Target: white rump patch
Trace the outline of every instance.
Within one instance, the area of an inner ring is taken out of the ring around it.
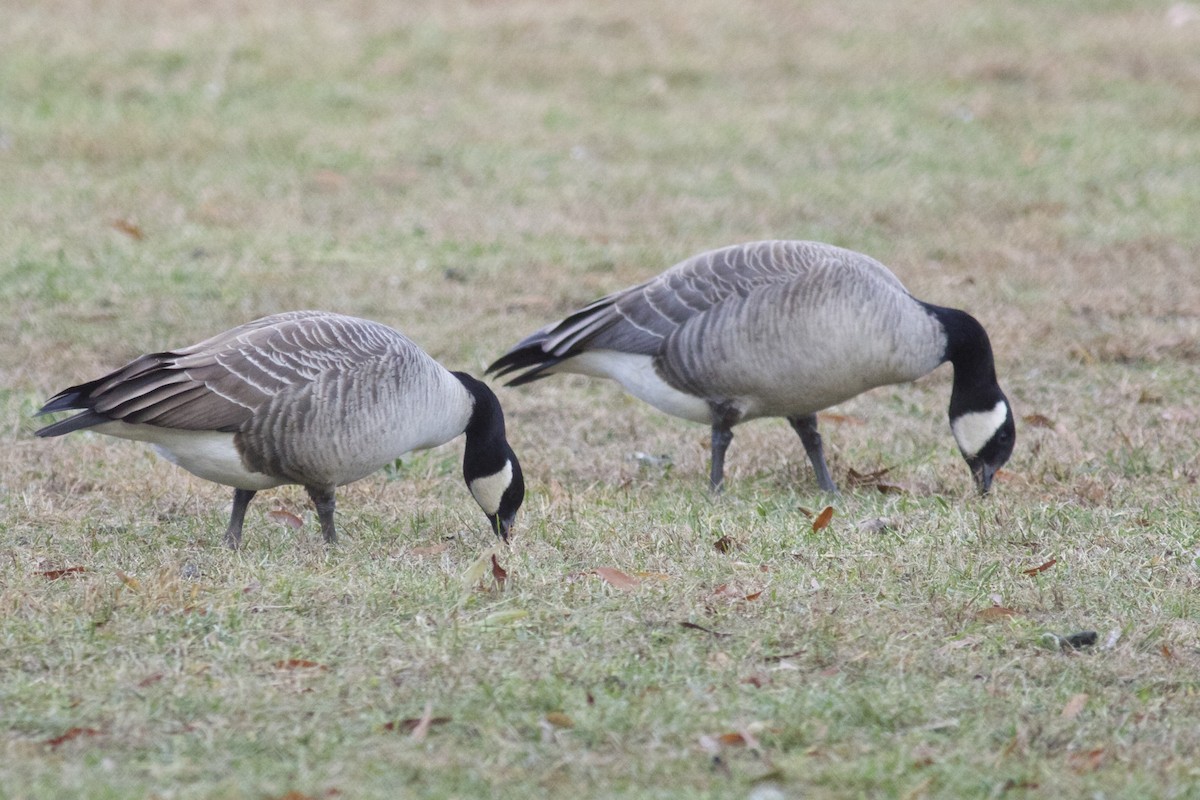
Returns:
[[[288,482],[246,468],[234,443],[234,433],[188,430],[112,421],[96,426],[91,430],[108,435],[150,443],[161,456],[197,476],[221,484],[243,489],[258,490],[276,487]]]
[[[506,460],[504,467],[499,471],[491,475],[473,479],[469,485],[469,489],[483,511],[489,516],[497,513],[504,493],[512,482],[513,469],[511,460]]]
[[[963,414],[951,422],[952,432],[962,453],[968,457],[976,455],[988,442],[1006,421],[1008,414],[1008,405],[1001,399],[992,410]]]
[[[626,391],[641,400],[670,415],[705,424],[711,424],[711,410],[707,402],[700,398],[680,391],[666,383],[654,369],[653,358],[647,355],[627,353],[611,350],[594,350],[584,352],[571,358],[560,366],[559,370],[612,379],[620,383]]]

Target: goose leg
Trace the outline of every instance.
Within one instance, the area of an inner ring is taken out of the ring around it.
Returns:
[[[740,420],[740,414],[731,404],[710,402],[712,419],[711,462],[710,487],[714,493],[719,493],[722,487],[725,456],[727,449],[733,438],[732,427]]]
[[[788,418],[789,422],[800,438],[815,472],[818,485],[823,491],[833,494],[837,494],[838,490],[830,474],[824,457],[822,440],[817,428],[817,419],[815,414]]]
[[[333,488],[306,486],[306,489],[316,508],[321,527],[323,538],[326,543],[334,543],[337,539],[334,523],[335,497]]]
[[[244,518],[249,502],[256,495],[256,490],[235,489],[232,510],[230,520],[223,538],[224,544],[231,549],[238,549],[241,541]]]
[[[723,470],[726,451],[734,436],[730,427],[722,423],[714,423],[712,427],[711,452],[711,465],[710,480],[712,492],[720,492],[723,484]]]

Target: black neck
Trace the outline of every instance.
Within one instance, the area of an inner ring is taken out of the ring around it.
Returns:
[[[487,385],[467,373],[453,372],[454,376],[459,380],[473,397],[472,413],[465,429],[466,441],[464,456],[464,473],[468,481],[474,478],[493,474],[503,468],[508,449],[503,411],[494,393]]]
[[[924,304],[927,311],[941,323],[946,335],[946,348],[943,359],[953,365],[954,373],[949,412],[952,419],[969,412],[990,410],[1004,397],[996,377],[993,353],[987,333],[975,318],[960,310]]]

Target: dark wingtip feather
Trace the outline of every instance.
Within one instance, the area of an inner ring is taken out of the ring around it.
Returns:
[[[84,393],[80,391],[78,387],[72,387],[52,397],[42,408],[35,412],[35,416],[61,411],[86,409],[87,405],[84,399]]]
[[[55,437],[110,421],[105,417],[93,411],[87,410],[79,414],[56,422],[35,431],[35,435],[42,438]]]
[[[486,373],[501,377],[522,370],[526,371],[506,382],[506,386],[518,386],[547,376],[544,372],[564,360],[563,357],[551,355],[541,350],[540,342],[525,346],[519,345],[494,362],[487,368]]]

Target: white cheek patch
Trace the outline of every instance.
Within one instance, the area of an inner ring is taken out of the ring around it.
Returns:
[[[967,413],[955,419],[951,424],[952,432],[962,453],[968,457],[976,455],[988,442],[996,432],[1006,421],[1008,414],[1007,404],[1001,399],[992,410]]]
[[[511,461],[506,460],[504,467],[499,471],[491,475],[475,479],[470,482],[469,488],[473,496],[484,512],[489,515],[497,513],[503,495],[511,483],[513,472]]]

